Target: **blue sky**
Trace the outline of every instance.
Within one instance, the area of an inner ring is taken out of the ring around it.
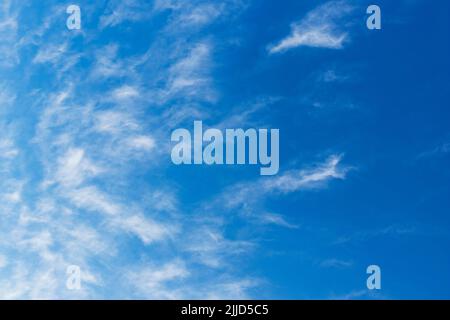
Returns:
[[[98,298],[103,299],[209,299],[213,298],[306,299],[383,299],[450,298],[450,217],[450,187],[449,36],[449,2],[416,0],[340,1],[162,0],[80,1],[2,1],[0,10],[0,299]],[[170,158],[172,130],[192,127],[194,119],[214,128],[280,128],[280,172],[275,176],[261,177],[257,166],[174,166]],[[382,273],[382,289],[376,292],[366,290],[367,265],[380,265]],[[81,6],[82,30],[66,29],[66,7],[72,3]],[[371,3],[381,6],[382,30],[366,29],[366,9]],[[71,265],[82,268],[82,290],[66,289],[66,268]]]

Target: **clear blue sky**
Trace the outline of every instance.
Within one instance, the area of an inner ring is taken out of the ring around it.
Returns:
[[[172,299],[176,298],[369,299],[450,298],[450,120],[449,1],[402,0],[352,1],[159,0],[75,1],[1,1],[0,10],[0,298],[117,298]],[[261,177],[257,166],[174,166],[170,159],[170,133],[177,128],[192,128],[194,119],[214,128],[280,128],[280,172],[274,177]],[[366,267],[373,264],[382,267],[382,290],[370,293],[366,287]],[[66,29],[66,8],[70,3],[81,6],[82,30]],[[381,6],[382,30],[368,30],[366,9],[371,3]],[[72,264],[81,267],[81,290],[68,291],[66,268]]]

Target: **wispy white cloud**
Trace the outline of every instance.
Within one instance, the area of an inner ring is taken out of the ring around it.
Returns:
[[[19,154],[19,150],[18,149],[15,145],[13,141],[10,139],[0,139],[0,158],[5,158],[10,159],[15,157]]]
[[[274,225],[280,226],[281,227],[285,227],[291,229],[295,229],[299,228],[299,226],[288,222],[285,217],[282,216],[282,215],[270,213],[262,213],[264,214],[260,214],[257,220],[259,222],[263,224]]]
[[[444,155],[450,153],[450,142],[444,142],[429,150],[421,153],[415,158],[418,159],[424,159],[429,158],[435,156]]]
[[[365,300],[369,299],[380,300],[385,300],[390,298],[386,294],[379,292],[381,291],[375,290],[362,289],[360,290],[353,290],[348,293],[344,294],[332,295],[328,298],[332,300]]]
[[[102,169],[92,164],[90,160],[86,158],[85,152],[83,149],[79,149],[70,148],[63,156],[59,158],[58,162],[58,166],[55,173],[55,180],[59,183],[65,186],[77,186],[84,182],[88,177],[92,177],[100,173]]]
[[[0,112],[1,112],[10,107],[11,107],[16,100],[16,95],[13,94],[7,87],[8,86],[0,85]]]
[[[256,246],[251,241],[235,240],[227,239],[220,230],[220,225],[202,222],[200,219],[199,224],[200,228],[197,228],[196,232],[187,237],[187,241],[183,246],[183,250],[191,253],[197,261],[209,267],[216,268],[221,268],[228,264],[229,258],[232,257],[236,258],[242,254],[247,254]]]
[[[324,187],[330,181],[334,179],[344,180],[345,179],[347,172],[352,168],[348,166],[341,167],[340,164],[342,160],[342,155],[331,155],[325,162],[310,169],[305,169],[290,171],[265,183],[265,189],[272,191],[276,191],[286,193],[302,190],[315,189]]]
[[[125,65],[125,61],[119,58],[118,55],[119,46],[116,44],[110,44],[105,46],[98,49],[95,54],[96,58],[96,62],[92,69],[91,73],[91,77],[103,79],[106,78],[119,77],[117,78],[124,77],[127,73],[127,69]]]
[[[321,262],[320,265],[321,267],[326,268],[347,268],[352,266],[354,262],[350,261],[333,258],[330,259],[327,259]]]
[[[11,203],[19,203],[22,199],[22,191],[25,184],[25,181],[19,180],[9,179],[11,180],[4,181],[2,184],[3,193],[0,197],[1,200]]]
[[[256,287],[261,286],[261,281],[257,279],[248,278],[250,279],[226,279],[222,281],[215,284],[210,285],[210,288],[206,288],[206,293],[201,296],[205,296],[211,300],[216,300],[227,299],[227,297],[234,297],[234,299],[250,299],[249,292]]]
[[[152,6],[151,2],[134,0],[122,0],[118,1],[114,0],[108,2],[108,5],[106,9],[106,13],[100,17],[99,27],[102,29],[109,27],[114,27],[124,22],[135,22],[147,19],[151,16]]]
[[[268,50],[270,54],[278,53],[302,46],[333,49],[342,49],[344,44],[348,39],[348,33],[342,30],[342,26],[337,22],[352,11],[352,7],[346,1],[330,1],[316,8],[308,13],[302,20],[291,25],[291,33],[286,37],[274,45],[269,46]]]
[[[18,64],[20,60],[19,53],[19,49],[17,44],[18,34],[18,9],[13,4],[10,0],[5,0],[0,6],[0,36],[2,40],[0,43],[0,67],[12,67]]]
[[[203,4],[193,8],[193,9],[188,11],[181,14],[176,21],[178,23],[185,26],[193,26],[204,25],[215,19],[220,16],[221,13],[224,9],[225,4],[206,3],[208,4]]]
[[[178,229],[173,221],[170,225],[156,222],[149,218],[145,218],[144,216],[140,215],[129,215],[125,214],[120,218],[114,221],[114,226],[132,234],[135,234],[145,244],[150,244],[154,242],[164,240],[168,238],[173,238]]]
[[[349,80],[350,77],[349,76],[338,72],[337,70],[333,69],[329,69],[322,73],[321,73],[319,77],[318,78],[319,81],[327,83],[343,82]]]
[[[97,212],[109,215],[116,215],[120,214],[121,210],[120,206],[113,201],[104,193],[95,186],[82,187],[84,188],[64,190],[63,195],[69,199],[76,207],[90,211]]]
[[[123,131],[133,131],[139,129],[139,125],[137,121],[132,116],[128,114],[123,111],[115,110],[108,110],[104,111],[99,111],[94,115],[95,119],[94,129],[100,132],[105,133],[116,134],[123,133]]]
[[[177,289],[177,283],[189,276],[189,272],[184,263],[180,260],[176,260],[167,263],[161,266],[155,266],[148,264],[140,267],[139,269],[128,272],[127,277],[131,284],[139,291],[140,295],[145,297],[147,299],[180,299],[184,298],[179,294],[180,289]]]
[[[226,0],[218,2],[214,2],[202,0],[185,1],[181,0],[156,0],[155,2],[154,9],[155,13],[170,11],[171,15],[170,21],[166,29],[167,32],[176,33],[185,33],[193,28],[200,28],[205,27],[219,20],[224,17],[229,16],[231,12],[235,15],[242,11],[246,8],[246,1],[242,0]]]
[[[117,100],[121,101],[121,100],[133,98],[138,97],[140,93],[139,93],[138,89],[132,86],[126,85],[125,85],[118,88],[113,91],[113,97]]]
[[[282,197],[291,193],[325,189],[332,180],[345,180],[348,172],[354,168],[353,167],[342,163],[342,155],[336,154],[328,157],[324,162],[308,166],[307,168],[290,170],[283,173],[278,176],[261,178],[254,181],[242,182],[228,187],[218,196],[212,200],[208,201],[203,204],[203,210],[210,211],[215,211],[214,208],[221,207],[220,213],[225,214],[233,213],[254,225],[258,225],[276,226],[291,229],[295,229],[299,228],[299,224],[290,222],[284,215],[272,212],[266,208],[266,202],[272,199]]]
[[[141,150],[148,151],[152,150],[155,146],[155,141],[152,137],[148,136],[144,136],[143,135],[139,136],[134,136],[127,139],[127,144],[132,148],[136,150]]]
[[[67,43],[64,43],[60,44],[52,44],[48,47],[40,48],[37,53],[33,60],[33,63],[48,63],[46,62],[56,63],[67,51]]]
[[[350,166],[342,165],[342,155],[335,154],[329,157],[325,162],[317,164],[309,168],[305,169],[291,170],[274,177],[251,183],[243,183],[232,188],[223,194],[220,200],[225,202],[228,208],[246,208],[257,202],[262,198],[279,194],[286,194],[301,191],[325,188],[328,182],[335,180],[345,180],[347,173],[353,168]]]
[[[212,87],[212,80],[210,75],[211,57],[212,45],[207,42],[199,42],[188,51],[186,55],[181,57],[178,61],[169,68],[169,75],[166,83],[166,87],[160,92],[160,96],[163,102],[166,102],[171,99],[181,96],[185,98],[191,98],[201,99],[205,101],[214,101],[216,97],[216,93]]]
[[[0,269],[5,267],[8,263],[7,258],[5,256],[1,255],[0,256]]]
[[[360,231],[347,236],[342,236],[333,241],[333,245],[343,245],[358,242],[366,241],[370,240],[374,238],[390,236],[390,237],[411,235],[417,233],[417,228],[413,226],[389,225],[389,226],[377,229],[371,230]]]
[[[262,96],[237,106],[237,107],[231,109],[226,116],[222,118],[220,122],[214,125],[215,128],[223,129],[232,128],[255,127],[259,125],[262,125],[261,121],[262,115],[264,115],[267,111],[270,108],[276,103],[282,101],[281,97]]]

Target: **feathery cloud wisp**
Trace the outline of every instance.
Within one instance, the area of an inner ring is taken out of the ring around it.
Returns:
[[[298,47],[303,46],[333,49],[341,49],[348,36],[347,32],[341,31],[337,21],[350,12],[353,8],[343,1],[332,1],[320,6],[308,13],[304,19],[291,25],[291,33],[276,44],[268,48],[269,54],[273,54],[283,52]]]

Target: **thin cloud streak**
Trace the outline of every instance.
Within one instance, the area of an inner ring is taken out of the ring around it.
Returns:
[[[269,54],[281,53],[302,46],[311,47],[333,49],[342,49],[345,43],[348,39],[348,33],[342,30],[337,21],[351,12],[353,8],[344,1],[331,1],[318,7],[307,14],[305,18],[298,22],[291,24],[291,32],[288,36],[281,40],[275,45],[269,46],[268,50]]]

